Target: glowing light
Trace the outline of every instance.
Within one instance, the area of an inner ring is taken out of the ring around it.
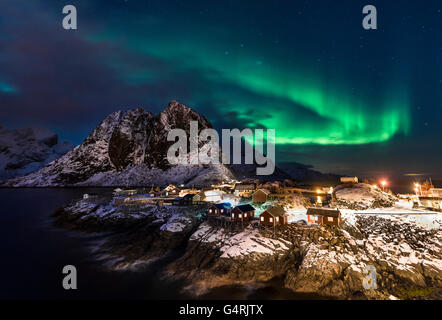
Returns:
[[[420,184],[419,183],[415,183],[415,188],[414,188],[416,195],[420,194],[422,193],[422,189]]]
[[[385,186],[389,185],[387,184],[389,183],[385,180],[383,180],[381,181],[382,189],[384,192],[385,190]]]

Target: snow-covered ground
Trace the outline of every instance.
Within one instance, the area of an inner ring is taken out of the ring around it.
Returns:
[[[442,214],[436,212],[423,209],[413,209],[413,204],[406,200],[400,200],[395,203],[393,207],[385,208],[378,208],[362,210],[343,209],[339,209],[342,215],[343,220],[348,224],[354,226],[355,224],[357,215],[377,216],[395,221],[402,222],[414,223],[431,228],[440,228],[442,225]],[[294,209],[286,208],[288,216],[288,223],[295,223],[301,221],[307,222],[307,209],[305,208]]]
[[[289,249],[290,245],[286,240],[276,240],[267,238],[260,235],[258,230],[251,226],[247,227],[244,231],[236,234],[231,234],[222,229],[215,230],[207,223],[203,223],[191,237],[190,240],[208,243],[216,246],[222,253],[221,258],[231,258],[245,256],[253,253],[272,254],[276,254],[279,252],[283,252]]]
[[[303,208],[305,209],[296,209],[288,210],[287,215],[288,213],[288,223],[295,223],[301,221],[307,222],[307,213],[306,215],[307,209]]]
[[[374,216],[399,222],[410,223],[415,223],[422,226],[430,228],[440,228],[442,225],[442,214],[436,212],[423,209],[412,209],[412,203],[405,200],[401,200],[396,202],[394,206],[389,208],[379,208],[360,210],[340,209],[343,219],[345,219],[348,224],[352,225],[356,222],[355,215]]]

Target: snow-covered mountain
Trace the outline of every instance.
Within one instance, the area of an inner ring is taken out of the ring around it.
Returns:
[[[73,144],[66,142],[59,143],[57,135],[47,129],[36,127],[28,127],[19,129],[9,130],[0,126],[0,181],[13,178],[18,176],[22,176],[37,170],[63,155],[73,148]]]
[[[183,129],[189,134],[189,121],[198,121],[199,130],[212,127],[207,119],[190,108],[173,100],[158,116],[141,108],[134,109],[127,111],[117,111],[106,117],[80,145],[40,170],[31,174],[4,182],[8,186],[138,186],[155,184],[160,185],[171,183],[180,184],[197,185],[232,179],[233,175],[230,170],[222,165],[213,165],[171,166],[167,160],[167,151],[172,142],[167,141],[168,130],[176,128]]]

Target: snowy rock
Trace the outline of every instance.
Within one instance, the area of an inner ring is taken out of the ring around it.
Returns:
[[[375,188],[367,184],[361,183],[357,184],[346,184],[337,186],[334,191],[334,201],[336,206],[340,208],[346,208],[358,210],[363,210],[372,208],[387,207],[392,207],[395,203],[395,198],[388,194],[383,192],[377,188]]]
[[[171,206],[165,207],[159,207],[152,205],[130,206],[111,206],[109,197],[99,196],[93,199],[89,198],[75,201],[65,207],[58,209],[54,216],[56,226],[71,229],[104,234],[110,232],[109,236],[104,237],[94,248],[94,254],[101,260],[107,260],[106,266],[113,270],[119,270],[131,268],[138,265],[152,262],[154,260],[162,257],[179,246],[189,238],[198,221],[195,217],[201,208],[195,207],[184,208]]]

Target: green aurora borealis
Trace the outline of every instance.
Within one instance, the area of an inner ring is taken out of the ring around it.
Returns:
[[[363,94],[349,93],[351,86],[347,83],[352,79],[330,80],[319,71],[313,72],[302,64],[291,61],[282,63],[270,56],[263,63],[255,51],[237,42],[225,44],[224,47],[235,48],[231,51],[223,51],[218,42],[203,42],[196,32],[182,30],[183,34],[177,37],[176,33],[164,29],[160,35],[150,32],[147,25],[142,34],[114,30],[111,34],[91,35],[90,40],[96,43],[118,39],[124,36],[126,42],[132,49],[155,58],[164,60],[182,70],[204,70],[206,80],[212,82],[215,86],[220,83],[236,86],[259,98],[254,99],[234,92],[216,90],[212,93],[220,102],[217,107],[225,114],[236,111],[238,119],[243,121],[244,127],[276,129],[276,143],[282,145],[316,144],[321,145],[356,145],[387,141],[397,134],[408,134],[410,125],[410,105],[406,89],[402,83],[385,87],[383,92],[379,92],[369,97]],[[157,81],[162,76],[151,69],[143,70],[141,65],[136,73],[132,72],[123,75],[128,83],[135,86]],[[121,65],[112,60],[111,64],[121,72]],[[209,119],[216,125],[217,119]]]

